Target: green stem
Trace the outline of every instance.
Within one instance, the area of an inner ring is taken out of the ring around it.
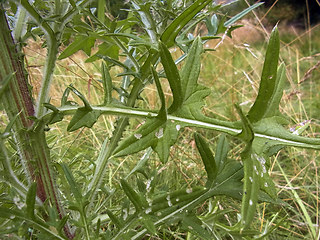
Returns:
[[[58,51],[59,44],[57,40],[55,39],[47,39],[48,48],[48,52],[44,69],[42,82],[36,108],[36,117],[40,118],[44,113],[45,115],[45,107],[42,105],[47,102],[48,102],[49,98],[48,96],[51,86],[51,82],[53,75],[54,70],[56,63]]]

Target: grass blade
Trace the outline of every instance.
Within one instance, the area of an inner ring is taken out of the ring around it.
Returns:
[[[224,23],[224,26],[227,27],[231,25],[237,21],[250,12],[256,8],[262,5],[264,3],[262,2],[258,3],[257,3],[249,7],[233,17]]]

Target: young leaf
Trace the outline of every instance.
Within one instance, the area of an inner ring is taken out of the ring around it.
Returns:
[[[167,120],[167,112],[166,108],[164,92],[163,91],[159,80],[158,75],[154,67],[152,66],[151,68],[151,72],[157,88],[159,97],[161,102],[161,107],[159,111],[158,116],[160,119]]]
[[[27,194],[26,199],[26,203],[27,207],[26,211],[27,213],[27,217],[34,220],[35,218],[34,210],[35,208],[36,194],[37,184],[34,182],[33,182],[30,187]]]
[[[210,0],[197,0],[173,21],[166,29],[162,34],[160,39],[168,48],[172,47],[177,36],[184,26],[189,23],[189,21],[205,7],[210,3],[213,2]]]
[[[276,84],[282,82],[277,79],[277,70],[279,55],[280,44],[279,35],[277,27],[275,27],[272,32],[270,36],[263,68],[258,95],[253,105],[248,113],[248,119],[253,123],[254,123],[262,119],[265,115],[271,102],[276,90],[278,90]]]
[[[201,156],[201,158],[204,164],[206,172],[207,172],[207,181],[206,186],[211,186],[211,185],[214,181],[216,179],[217,173],[217,168],[215,160],[211,151],[208,145],[204,139],[198,134],[195,134],[194,137],[196,144],[198,150]]]

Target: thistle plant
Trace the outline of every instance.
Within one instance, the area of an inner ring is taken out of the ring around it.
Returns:
[[[8,190],[20,195],[26,203],[20,210],[12,201],[0,205],[0,217],[4,218],[1,227],[6,229],[4,233],[27,237],[32,231],[32,237],[39,238],[49,237],[60,239],[141,239],[148,236],[159,235],[164,226],[178,226],[190,235],[203,239],[222,238],[226,236],[256,237],[265,238],[274,228],[262,233],[251,228],[258,202],[278,203],[275,185],[269,175],[269,158],[285,147],[320,149],[320,139],[303,137],[286,130],[287,119],[278,111],[287,75],[284,63],[279,63],[280,42],[277,27],[272,30],[266,52],[258,94],[254,103],[248,112],[244,113],[239,104],[234,106],[240,116],[240,121],[225,121],[205,115],[202,110],[210,90],[198,83],[201,66],[201,57],[204,53],[203,44],[210,39],[223,39],[240,26],[234,25],[237,21],[261,4],[251,6],[227,20],[224,16],[218,21],[217,13],[223,9],[225,5],[217,5],[210,0],[184,1],[130,1],[131,10],[124,21],[104,14],[106,7],[103,1],[63,1],[30,3],[24,0],[1,3],[1,28],[6,28],[2,32],[0,43],[6,51],[1,52],[0,92],[1,104],[10,120],[0,139],[3,179],[8,186]],[[87,176],[88,182],[81,186],[66,162],[58,163],[52,161],[45,133],[47,127],[63,120],[65,116],[72,116],[66,130],[72,132],[84,127],[90,128],[98,121],[101,115],[117,115],[112,136],[105,138],[94,165],[93,176]],[[170,148],[177,142],[182,130],[186,127],[221,132],[215,152],[198,132],[193,136],[206,172],[206,183],[202,186],[187,186],[181,189],[158,193],[154,185],[156,174],[146,174],[144,170],[151,154],[156,155],[161,163],[170,162]],[[63,93],[60,106],[51,104],[49,95],[53,73],[57,60],[64,59],[81,50],[88,55],[87,62],[101,62],[101,84],[103,88],[103,101],[98,105],[91,104],[76,86],[70,84]],[[30,36],[44,37],[47,54],[40,91],[34,104],[24,71],[19,48],[14,45],[4,14],[11,15],[15,13],[27,18],[26,25],[21,21],[15,21],[15,41],[26,41]],[[108,164],[118,158],[132,156],[141,151],[146,152],[130,174],[122,178],[119,184],[128,204],[109,209],[101,199],[117,197],[113,191],[108,196],[104,196],[105,177],[109,170]],[[194,209],[198,206],[221,195],[241,200],[241,211],[239,221],[230,226],[198,216]],[[148,85],[154,85],[158,94],[159,109],[141,108],[138,101]],[[10,165],[14,155],[9,150],[9,142],[14,145],[25,172],[27,181],[21,181]],[[228,157],[230,138],[243,142],[241,162]],[[205,23],[208,30],[207,35],[197,36],[191,33],[198,23]],[[143,172],[145,182],[136,187],[129,180],[130,176]],[[111,73],[112,68],[120,68],[122,80],[120,88],[116,85]],[[130,131],[129,118],[146,119],[138,129]],[[166,97],[163,90],[165,82],[169,85],[173,97]],[[174,47],[180,49],[182,54],[175,60],[170,50]],[[71,94],[78,98],[82,104],[74,104],[70,99]],[[57,178],[67,183],[66,187],[57,185]],[[61,52],[59,45],[71,43]],[[99,50],[94,54],[90,54],[95,45]],[[71,194],[63,193],[67,189]]]

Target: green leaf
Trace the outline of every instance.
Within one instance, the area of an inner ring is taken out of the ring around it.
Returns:
[[[70,122],[67,128],[67,131],[74,131],[80,128],[85,126],[89,128],[91,128],[93,125],[97,120],[101,114],[101,111],[97,110],[93,110],[89,103],[81,93],[71,85],[67,87],[76,94],[83,102],[85,106],[83,107],[78,108],[76,112]]]
[[[168,111],[169,113],[173,112],[179,108],[180,108],[183,102],[181,81],[180,79],[180,75],[177,68],[175,63],[169,51],[165,45],[161,41],[159,44],[161,62],[164,68],[165,73],[170,85],[171,90],[173,95],[173,102],[171,106],[169,107]]]
[[[282,62],[277,71],[277,77],[276,79],[274,91],[272,96],[270,99],[267,110],[266,111],[264,116],[265,118],[268,117],[278,116],[282,116],[282,115],[279,110],[279,106],[283,93],[285,83],[286,79],[286,71],[284,63],[283,64]]]
[[[217,168],[215,160],[211,151],[208,145],[204,139],[198,134],[195,134],[194,137],[196,144],[198,150],[201,156],[201,158],[204,164],[207,175],[207,181],[206,186],[211,186],[211,185],[216,178],[217,174]]]
[[[249,120],[243,113],[239,105],[235,105],[237,111],[240,116],[242,125],[242,129],[241,133],[237,135],[238,137],[242,139],[248,143],[250,143],[253,141],[254,137],[254,132],[251,124]]]
[[[257,158],[253,157],[252,146],[250,142],[246,147],[246,148],[241,154],[241,158],[244,165],[244,181],[243,194],[241,210],[241,220],[242,230],[247,229],[250,225],[254,217],[256,210],[260,188],[260,174],[261,170],[260,166],[257,162]]]
[[[191,95],[196,91],[198,86],[197,81],[200,73],[201,61],[201,54],[203,51],[201,39],[198,36],[194,41],[190,50],[188,53],[188,58],[187,56],[186,62],[181,71],[181,81],[182,83],[181,90],[183,97],[183,101],[186,102]]]
[[[170,54],[166,47],[162,43],[162,58],[166,72],[174,96],[179,95],[169,109],[172,113],[178,117],[189,117],[192,119],[203,116],[201,110],[204,104],[203,100],[210,92],[210,90],[197,84],[197,80],[199,76],[200,68],[200,56],[202,52],[201,43],[200,39],[196,39],[191,47],[185,63],[187,67],[183,67],[181,71],[182,81],[178,80],[179,74]],[[162,104],[162,106],[157,118],[149,119],[133,134],[128,138],[121,142],[115,152],[115,156],[122,156],[135,153],[151,146],[157,153],[162,162],[166,162],[169,156],[170,148],[176,141],[179,131],[188,124],[182,123],[178,123],[174,120],[166,120],[167,117],[164,118],[165,112],[164,104],[160,83],[157,87]],[[157,77],[155,72],[153,73],[156,84],[157,82]]]
[[[189,232],[190,232],[198,238],[203,239],[208,239],[208,240],[212,239],[212,237],[207,230],[202,227],[203,223],[195,214],[190,214],[186,215],[185,214],[182,218],[181,216],[182,224],[182,228]]]
[[[113,59],[118,60],[119,56],[119,48],[117,45],[104,42],[105,43],[101,43],[98,47],[99,50],[93,55],[88,58],[85,62],[88,63],[94,62],[95,61],[101,59],[101,56],[107,56],[111,59]]]
[[[255,101],[248,114],[248,119],[253,123],[258,121],[262,119],[268,111],[269,106],[271,102],[274,109],[274,102],[272,102],[272,98],[277,93],[274,91],[279,90],[277,84],[281,83],[280,79],[277,80],[277,69],[279,57],[280,44],[279,35],[277,27],[275,27],[271,33],[268,46],[264,63],[258,95]]]
[[[77,109],[77,110],[70,122],[67,128],[67,131],[71,132],[76,130],[80,128],[85,126],[86,127],[91,128],[93,125],[97,120],[101,114],[101,113],[102,112],[98,111],[91,110],[85,107],[84,107]]]
[[[61,60],[70,56],[80,50],[82,50],[89,56],[91,52],[91,48],[93,47],[95,42],[95,38],[94,37],[84,36],[77,36],[74,41],[59,55],[58,59]]]
[[[249,7],[236,15],[224,23],[224,26],[227,27],[231,25],[240,19],[253,10],[258,7],[262,5],[264,3],[262,2],[258,3],[257,3]]]
[[[220,169],[220,166],[223,166],[225,161],[226,161],[228,152],[229,152],[229,144],[227,139],[225,135],[226,134],[222,134],[219,138],[217,144],[217,146],[215,154],[215,158],[217,169]]]
[[[148,205],[145,199],[140,195],[128,184],[126,180],[122,179],[120,181],[122,189],[123,189],[125,193],[128,197],[135,207],[137,212],[143,211],[142,210],[143,208],[148,207]]]
[[[143,214],[141,217],[141,221],[143,225],[148,231],[150,234],[154,235],[158,232],[157,231],[154,224],[153,219],[152,217],[146,214]]]
[[[47,234],[48,236],[53,238],[54,239],[65,240],[66,238],[60,236],[55,232],[50,230],[50,229],[49,225],[48,225],[43,222],[35,220],[29,218],[21,211],[17,211],[4,207],[0,206],[0,218],[11,219],[12,219],[13,216],[24,221],[29,224],[34,228],[38,230]]]
[[[71,192],[73,193],[75,199],[79,205],[82,205],[82,194],[79,186],[76,182],[71,171],[67,165],[63,163],[61,165],[63,169],[64,173],[65,176],[69,184]]]
[[[243,166],[237,161],[230,159],[225,159],[223,165],[221,165],[220,170],[214,183],[211,187],[212,188],[210,191],[211,195],[222,195],[229,196],[236,199],[241,199],[242,197],[243,185],[242,180],[244,175],[243,172]]]
[[[37,184],[34,182],[33,182],[30,187],[27,194],[26,199],[27,210],[26,208],[27,217],[31,219],[35,219],[35,213],[34,215],[35,205],[36,198]]]
[[[45,103],[42,105],[48,109],[52,110],[53,112],[52,111],[51,116],[50,118],[46,124],[51,124],[62,121],[64,117],[65,116],[61,113],[60,112],[56,107],[49,103]]]
[[[1,82],[0,89],[0,100],[2,96],[7,89],[9,85],[10,82],[15,74],[15,73],[15,72],[8,75],[1,80],[2,84]]]
[[[158,116],[160,119],[167,120],[167,113],[165,99],[164,93],[161,86],[160,81],[158,77],[158,75],[154,67],[152,65],[151,70],[151,72],[157,88],[158,93],[161,103],[161,107],[159,111]]]
[[[120,229],[124,226],[124,224],[121,219],[118,219],[110,210],[106,209],[106,212],[111,220],[119,230]]]
[[[104,105],[107,104],[112,103],[112,80],[110,75],[109,70],[105,63],[103,62],[101,66],[102,72],[102,80],[104,91]]]
[[[160,39],[168,48],[172,47],[177,36],[182,29],[183,28],[189,23],[191,19],[210,3],[213,2],[210,0],[197,0],[173,21],[165,30],[162,34]]]

